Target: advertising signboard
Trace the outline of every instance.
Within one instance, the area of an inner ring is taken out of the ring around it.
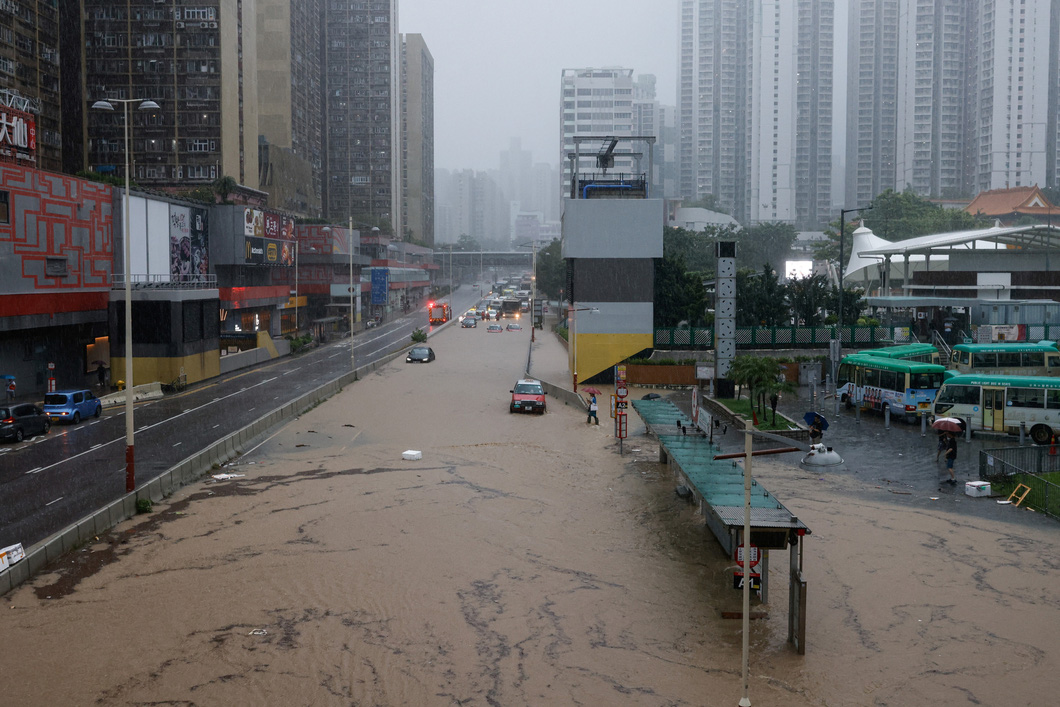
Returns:
[[[31,165],[36,163],[36,125],[34,117],[30,113],[8,106],[2,106],[0,110],[0,162],[13,163]]]
[[[177,282],[189,282],[204,281],[209,272],[208,223],[208,210],[200,208],[179,206],[171,204],[169,208],[170,244],[170,272],[171,280]]]
[[[389,287],[389,268],[373,268],[371,280],[371,305],[386,305]]]

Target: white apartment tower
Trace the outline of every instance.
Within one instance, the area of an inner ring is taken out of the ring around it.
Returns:
[[[804,228],[819,228],[831,219],[832,92],[834,33],[834,0],[764,0],[750,4],[741,0],[682,0],[681,16],[678,127],[681,142],[679,182],[682,196],[694,198],[712,193],[717,203],[742,223],[789,222]]]
[[[848,81],[847,204],[864,204],[886,188],[912,188],[918,195],[943,198],[970,197],[983,190],[1032,185],[1056,186],[1060,129],[1060,3],[1055,0],[855,0],[851,8],[849,31],[851,66]]]
[[[847,36],[849,41],[847,85],[846,194],[845,205],[866,205],[878,194],[895,186],[895,170],[898,90],[897,73],[898,51],[898,16],[899,0],[854,0],[849,10]]]
[[[568,156],[575,152],[574,136],[608,136],[627,137],[633,135],[633,70],[617,67],[602,68],[563,69],[561,83],[561,154],[562,176],[561,193],[569,193],[571,182],[571,162]],[[582,144],[577,149],[583,156],[578,171],[596,171],[596,163],[592,157],[602,145]],[[617,157],[610,173],[617,174],[634,172],[630,157]]]

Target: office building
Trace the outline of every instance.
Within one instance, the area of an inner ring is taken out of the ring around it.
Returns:
[[[321,215],[323,175],[323,75],[322,60],[323,0],[257,0],[257,61],[260,189],[268,193],[271,206],[294,214],[315,217]]]
[[[603,68],[563,69],[561,80],[561,110],[560,161],[562,172],[561,189],[566,193],[570,188],[572,171],[569,156],[575,152],[574,136],[627,137],[633,136],[633,70],[617,67]],[[602,140],[596,144],[582,144],[578,151],[581,156],[579,171],[597,169],[593,154],[607,149],[607,141]],[[617,156],[609,171],[616,174],[634,172],[632,160],[627,156]]]
[[[326,143],[324,207],[327,216],[338,223],[352,217],[356,223],[376,225],[387,232],[402,234],[400,161],[402,154],[400,116],[400,46],[397,17],[397,0],[375,0],[371,3],[331,2],[325,6],[325,137]]]
[[[223,176],[233,177],[238,183],[256,189],[258,185],[258,158],[256,1],[196,0],[195,5],[138,2],[134,0],[80,0],[84,59],[80,94],[88,106],[105,99],[153,100],[161,109],[145,113],[130,105],[132,178],[141,186],[176,191],[210,183]],[[123,105],[115,104],[113,111],[85,110],[84,161],[89,167],[103,173],[122,174],[125,161]]]
[[[435,239],[434,204],[434,60],[421,34],[402,35],[402,79],[401,83],[402,107],[402,142],[403,154],[401,174],[402,182],[402,220],[404,224],[404,234],[401,240],[414,240],[432,249]]]

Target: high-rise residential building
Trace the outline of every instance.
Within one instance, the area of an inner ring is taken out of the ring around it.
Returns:
[[[58,172],[62,165],[62,132],[60,117],[65,106],[60,89],[60,57],[59,6],[54,2],[0,2],[0,108],[7,128],[0,137],[0,150],[12,152],[17,149],[22,156],[18,163]],[[25,146],[11,142],[16,131],[21,135],[24,126],[26,135]],[[28,142],[31,138],[35,144],[31,150]]]
[[[323,77],[322,58],[323,0],[257,0],[257,44],[258,118],[261,152],[259,163],[261,190],[268,192],[272,207],[309,216],[319,216],[322,208],[323,136]]]
[[[679,188],[686,199],[712,195],[716,203],[743,223],[778,221],[793,223],[802,228],[820,228],[831,216],[832,92],[834,33],[834,0],[764,0],[756,4],[735,0],[683,0],[681,9],[678,126],[681,143]]]
[[[866,205],[878,194],[895,186],[895,176],[898,82],[897,76],[899,0],[855,0],[850,7],[847,32],[849,45],[847,83],[847,115],[846,138],[845,203],[849,205]]]
[[[485,248],[510,247],[510,206],[497,179],[498,174],[468,169],[456,170],[436,169],[438,220],[437,224],[436,243],[455,243],[464,235],[473,238]]]
[[[651,192],[655,197],[672,198],[678,195],[676,188],[676,139],[673,107],[661,105],[656,96],[656,77],[652,74],[642,74],[635,77],[633,91],[633,135],[652,136],[656,138],[651,154],[653,159]],[[647,150],[642,150],[643,156],[635,165],[640,164],[639,170],[645,173],[649,154]]]
[[[195,0],[194,4],[181,1],[147,3],[140,0],[80,0],[84,56],[80,93],[88,105],[108,99],[154,100],[161,109],[147,112],[130,105],[132,177],[142,186],[174,190],[207,184],[225,175],[250,188],[258,188],[258,149],[256,33],[256,0]],[[84,116],[84,161],[96,171],[122,173],[125,161],[123,105],[114,103],[114,111],[86,110]]]
[[[403,156],[401,173],[402,183],[402,219],[407,237],[433,248],[435,238],[434,151],[434,60],[421,34],[402,34],[402,78],[401,85],[402,107],[401,111]]]
[[[328,2],[325,8],[325,76],[326,108],[325,212],[329,218],[342,222],[352,216],[355,222],[389,225],[395,235],[403,235],[400,162],[402,154],[400,116],[400,49],[397,0],[373,0],[369,2]]]
[[[561,189],[565,194],[571,187],[571,161],[568,156],[576,152],[574,136],[599,136],[628,137],[633,135],[633,70],[617,67],[603,68],[563,69],[561,80],[561,154],[562,180]],[[598,169],[593,155],[608,147],[602,140],[598,145],[581,144],[577,152],[582,156],[578,171]],[[633,169],[632,158],[620,155],[614,161],[612,173],[631,173]]]

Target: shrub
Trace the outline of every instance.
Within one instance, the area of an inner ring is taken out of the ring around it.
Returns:
[[[151,500],[147,498],[140,498],[136,500],[136,511],[138,514],[142,514],[151,513],[153,505]]]
[[[422,343],[427,341],[427,334],[423,330],[418,328],[412,332],[411,339],[413,343]]]

